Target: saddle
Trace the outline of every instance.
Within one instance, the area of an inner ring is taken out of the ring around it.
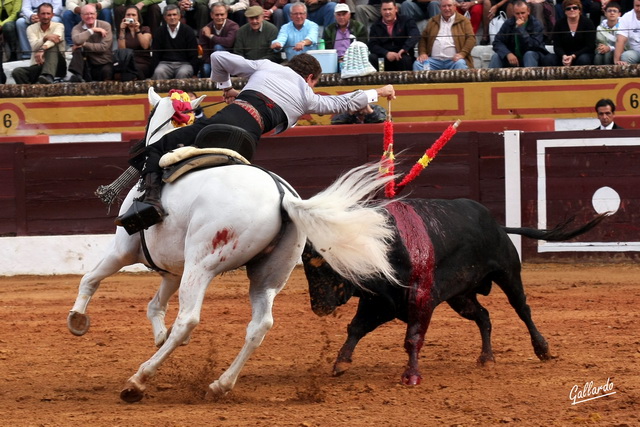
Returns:
[[[185,174],[193,171],[216,166],[239,164],[250,164],[249,160],[255,151],[256,140],[249,132],[235,126],[220,124],[213,124],[207,126],[200,131],[193,146],[182,147],[165,154],[160,160],[159,164],[164,170],[162,178],[163,182],[173,182]],[[131,208],[118,219],[122,225],[130,235],[143,230],[161,221],[162,217],[154,205],[143,200],[135,200]]]
[[[159,164],[164,169],[163,182],[173,182],[186,173],[196,170],[223,165],[238,164],[250,164],[250,160],[255,152],[256,142],[253,136],[243,129],[234,126],[223,124],[213,124],[207,126],[200,131],[193,146],[183,147],[173,150],[162,157]]]

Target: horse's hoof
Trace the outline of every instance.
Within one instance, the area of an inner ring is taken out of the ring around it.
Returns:
[[[165,332],[161,332],[163,333],[159,333],[154,339],[154,342],[156,347],[159,348],[166,342],[167,333]]]
[[[131,380],[129,380],[126,385],[124,389],[120,392],[120,398],[124,401],[128,403],[134,403],[140,401],[144,396],[144,391],[145,387],[140,384]]]
[[[228,390],[224,390],[220,384],[218,380],[216,380],[216,381],[210,384],[207,390],[205,398],[208,399],[213,399],[226,395],[228,392]]]
[[[68,316],[67,320],[67,324],[69,331],[73,334],[77,336],[81,336],[85,334],[88,330],[90,325],[90,318],[85,314],[71,311]]]
[[[402,379],[402,383],[405,385],[412,386],[416,386],[420,384],[421,382],[421,376],[419,375],[409,375],[407,376],[403,376]]]
[[[120,398],[124,401],[128,403],[134,403],[140,401],[143,397],[143,393],[138,390],[130,388],[126,388],[122,390],[120,394]]]
[[[350,369],[351,364],[350,362],[346,362],[342,361],[344,362],[336,362],[333,369],[333,376],[340,376],[342,375]]]

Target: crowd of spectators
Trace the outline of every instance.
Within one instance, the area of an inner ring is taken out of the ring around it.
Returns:
[[[636,64],[640,62],[640,0],[404,0],[233,0],[3,0],[0,4],[0,84],[7,80],[1,67],[3,61],[30,60],[29,66],[14,69],[15,82],[48,84],[57,81],[93,81],[209,77],[208,58],[213,51],[226,50],[251,59],[288,60],[299,53],[320,48],[336,49],[339,63],[352,41],[367,43],[371,65],[379,71],[411,71],[474,68],[471,52],[476,44],[492,45],[494,53],[489,68],[513,67]],[[501,19],[498,33],[489,35],[490,21]]]

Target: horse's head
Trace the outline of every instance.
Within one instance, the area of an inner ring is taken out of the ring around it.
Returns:
[[[153,108],[148,121],[145,138],[147,146],[154,143],[167,133],[172,131],[180,127],[191,124],[194,119],[193,110],[197,108],[207,95],[203,95],[194,100],[190,100],[188,94],[181,91],[171,91],[169,97],[162,97],[156,93],[153,87],[150,87],[148,93],[149,103]]]

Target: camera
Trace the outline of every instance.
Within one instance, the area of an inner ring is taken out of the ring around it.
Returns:
[[[132,18],[125,18],[125,22],[128,24],[132,24],[134,23],[134,19]]]

